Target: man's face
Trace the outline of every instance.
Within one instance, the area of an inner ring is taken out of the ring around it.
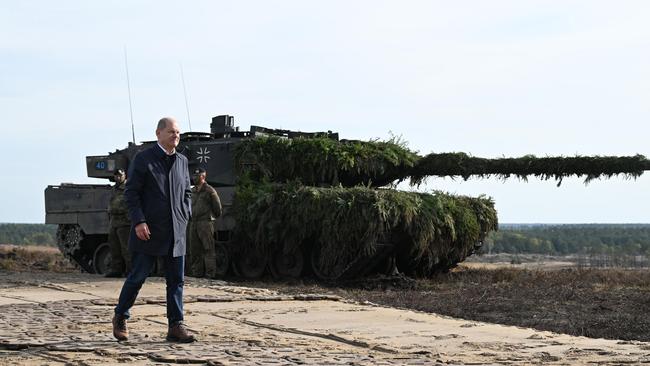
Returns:
[[[167,123],[164,129],[156,130],[156,135],[159,142],[161,146],[167,150],[171,150],[177,147],[180,139],[180,131],[178,125],[176,121],[168,122]]]
[[[193,176],[194,184],[196,185],[200,185],[204,183],[205,182],[206,174],[204,173],[198,173],[200,174],[196,174]]]
[[[124,182],[126,177],[125,176],[124,174],[117,174],[113,176],[116,183],[120,184]]]

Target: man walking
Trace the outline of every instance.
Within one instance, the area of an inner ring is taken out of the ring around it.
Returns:
[[[193,177],[195,185],[192,191],[192,218],[190,222],[190,251],[191,255],[190,272],[192,276],[215,278],[217,277],[216,255],[213,221],[221,215],[222,208],[219,196],[215,189],[206,182],[206,171],[202,168],[197,168],[194,172]]]
[[[128,217],[128,209],[124,195],[126,176],[124,170],[119,169],[114,172],[114,178],[115,184],[112,190],[108,209],[109,217],[109,231],[108,238],[111,254],[111,267],[109,273],[105,277],[122,277],[125,272],[127,275],[131,267],[131,261],[130,254],[128,250],[128,241],[131,223]]]
[[[132,225],[129,241],[129,249],[132,253],[132,269],[123,285],[113,320],[113,334],[119,340],[129,339],[126,321],[130,316],[129,311],[135,301],[139,291],[153,267],[157,256],[162,256],[165,268],[168,329],[167,340],[175,342],[192,342],[196,339],[187,330],[183,324],[183,294],[187,223],[191,215],[191,192],[187,158],[175,151],[180,139],[180,132],[176,119],[166,116],[159,121],[156,130],[157,144],[138,153],[134,158],[129,167],[125,196]]]

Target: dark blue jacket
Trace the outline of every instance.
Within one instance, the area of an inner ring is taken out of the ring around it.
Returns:
[[[150,255],[167,255],[173,246],[172,253],[174,257],[186,255],[186,227],[191,215],[191,191],[187,157],[177,152],[170,168],[168,157],[156,143],[153,146],[138,153],[129,166],[125,191],[125,197],[129,210],[129,215],[132,225],[129,240],[129,250]],[[145,221],[151,232],[151,238],[147,241],[143,241],[136,237],[134,226]]]

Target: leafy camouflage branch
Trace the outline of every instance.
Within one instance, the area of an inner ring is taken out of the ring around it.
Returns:
[[[650,163],[643,155],[625,156],[610,156],[538,157],[531,155],[515,158],[502,158],[490,159],[471,156],[463,152],[447,153],[434,153],[421,157],[397,141],[340,141],[324,138],[300,139],[260,138],[242,142],[235,153],[237,165],[241,173],[251,174],[254,178],[282,182],[296,180],[308,185],[341,185],[348,186],[361,185],[383,186],[395,181],[410,179],[412,185],[419,185],[429,176],[468,178],[472,176],[483,178],[495,177],[505,179],[514,176],[525,181],[530,175],[545,180],[554,179],[560,184],[563,178],[572,176],[585,177],[586,183],[594,179],[623,175],[627,178],[636,178],[650,168]]]
[[[371,255],[375,252],[377,243],[387,239],[396,245],[401,258],[406,262],[401,268],[419,275],[429,275],[438,270],[446,269],[473,253],[481,244],[488,232],[497,229],[497,216],[493,201],[483,196],[476,198],[457,196],[436,192],[432,194],[370,188],[363,186],[348,188],[340,186],[328,188],[304,186],[295,182],[290,184],[256,183],[240,184],[237,189],[235,209],[237,223],[235,237],[237,241],[260,253],[271,253],[275,251],[291,252],[303,246],[321,248],[321,266],[334,266],[338,263],[350,263],[353,259],[363,255]]]
[[[560,184],[563,178],[572,176],[585,177],[585,184],[596,178],[611,178],[612,176],[623,175],[627,178],[637,178],[646,170],[650,169],[650,163],[643,155],[627,156],[602,156],[544,157],[540,158],[530,155],[517,158],[504,158],[490,159],[475,157],[460,152],[458,153],[432,153],[420,159],[410,172],[411,184],[418,185],[429,176],[461,177],[466,180],[472,176],[487,178],[494,176],[503,179],[513,176],[526,181],[529,176],[534,176],[543,180],[554,179]]]

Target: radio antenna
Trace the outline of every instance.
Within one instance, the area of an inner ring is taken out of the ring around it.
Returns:
[[[189,127],[189,130],[192,131],[189,107],[187,95],[185,82],[184,77],[183,67],[181,62],[179,62],[180,69],[184,95],[186,109]]]
[[[127,83],[128,95],[129,99],[130,117],[131,121],[132,133],[133,144],[137,143],[135,139],[134,124],[133,118],[132,103],[129,73],[128,66],[127,49],[125,45],[124,47],[124,52],[125,64]]]

